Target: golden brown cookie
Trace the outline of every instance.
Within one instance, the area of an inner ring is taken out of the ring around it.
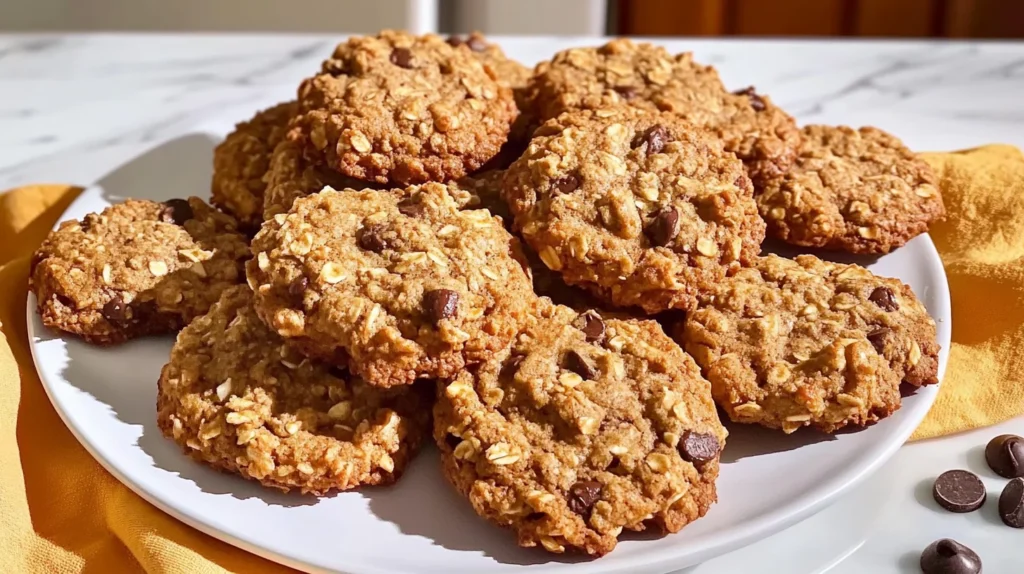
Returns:
[[[758,207],[767,224],[769,235],[795,245],[839,250],[855,253],[885,254],[926,231],[930,223],[944,216],[945,210],[935,176],[929,165],[904,146],[899,139],[879,129],[866,127],[857,130],[844,126],[811,125],[802,129],[803,143],[795,163],[788,173],[766,180],[758,190]]]
[[[176,331],[199,315],[206,313],[224,289],[244,281],[243,263],[250,255],[246,238],[238,232],[236,219],[222,213],[194,197],[187,200],[175,199],[162,203],[133,199],[89,215],[80,221],[66,221],[50,234],[32,257],[30,288],[35,294],[42,323],[48,327],[77,335],[91,343],[105,345],[117,344],[139,336]]]
[[[252,293],[245,285],[228,289],[207,314],[195,320],[180,333],[158,381],[157,417],[162,433],[179,444],[191,458],[286,492],[293,488],[320,495],[363,485],[387,484],[397,480],[429,429],[428,398],[418,389],[390,393],[370,386],[355,376],[299,356],[259,320],[252,307]]]
[[[721,141],[709,132],[690,126],[672,115],[619,106],[612,109],[571,111],[539,127],[526,153],[507,170],[503,191],[519,230],[549,268],[560,272],[567,283],[585,287],[615,306],[638,306],[650,314],[671,308],[690,309],[698,294],[727,275],[759,254],[764,229],[752,197],[752,185],[735,155],[724,150]]]
[[[735,153],[744,163],[755,181],[784,173],[793,162],[799,142],[799,133],[793,118],[777,107],[768,98],[750,88],[731,93],[723,85],[715,68],[694,62],[691,52],[672,56],[662,47],[619,38],[597,48],[575,48],[559,52],[550,62],[539,65],[529,87],[539,121],[549,120],[570,109],[600,109],[623,103],[639,108],[669,112],[695,125],[709,129],[724,141],[726,150]]]
[[[236,217],[242,226],[251,229],[258,228],[263,220],[263,206],[266,184],[264,180],[270,165],[271,154],[277,144],[284,139],[288,123],[297,113],[296,101],[290,101],[259,112],[250,120],[237,124],[235,128],[214,151],[214,171],[211,188],[211,203]]]
[[[716,498],[719,454],[728,434],[719,421],[708,384],[693,361],[652,321],[609,318],[592,311],[580,314],[567,308],[547,305],[511,345],[471,371],[462,371],[451,381],[440,383],[434,414],[434,436],[441,451],[445,475],[481,516],[515,531],[520,546],[538,546],[555,553],[574,550],[600,556],[613,549],[622,530],[643,530],[650,527],[673,533],[704,515]]]
[[[280,335],[298,344],[306,353],[343,363],[348,359],[352,371],[378,386],[408,385],[418,378],[451,376],[507,344],[529,312],[535,300],[517,242],[489,212],[482,210],[460,210],[444,185],[434,183],[396,193],[387,191],[325,191],[296,201],[290,211],[266,222],[253,242],[254,259],[247,264],[249,282],[256,294],[256,311]]]
[[[500,84],[493,69],[480,61],[467,49],[457,49],[435,35],[414,36],[403,32],[383,31],[378,36],[353,38],[337,47],[332,57],[324,62],[321,73],[304,81],[298,93],[301,111],[297,123],[304,137],[306,155],[352,178],[380,183],[410,184],[457,179],[476,170],[499,152],[517,112],[510,87]]]
[[[702,294],[699,309],[690,313],[677,339],[701,366],[711,384],[715,400],[735,422],[755,423],[789,432],[811,425],[829,433],[848,425],[871,425],[900,408],[900,382],[917,386],[937,383],[938,353],[935,324],[909,287],[895,279],[879,278],[860,266],[830,263],[805,254],[794,261],[771,255],[760,259],[754,268],[744,269]]]

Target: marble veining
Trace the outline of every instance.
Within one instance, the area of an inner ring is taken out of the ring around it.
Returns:
[[[89,184],[141,149],[194,130],[221,131],[259,109],[292,96],[299,81],[316,70],[340,37],[321,35],[171,34],[50,35],[0,35],[0,189],[32,182],[53,181]],[[699,60],[716,66],[729,87],[756,86],[805,123],[871,124],[893,132],[917,150],[957,149],[996,141],[1024,146],[1024,43],[968,42],[701,40],[657,40],[674,52],[693,50]],[[512,37],[498,39],[510,55],[531,64],[569,46],[598,43],[596,38],[540,38]]]

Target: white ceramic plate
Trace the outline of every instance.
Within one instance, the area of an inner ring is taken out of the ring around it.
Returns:
[[[146,500],[201,531],[268,558],[305,570],[380,573],[413,572],[450,574],[517,571],[529,565],[531,572],[662,572],[695,564],[772,534],[808,516],[873,472],[896,451],[926,414],[938,390],[934,386],[915,393],[894,416],[864,431],[830,436],[804,430],[791,435],[732,425],[718,484],[720,500],[705,517],[674,536],[628,535],[612,554],[598,560],[551,556],[541,551],[517,548],[511,535],[479,519],[442,479],[435,449],[428,448],[417,458],[398,485],[319,498],[269,491],[252,482],[214,471],[191,461],[159,433],[155,418],[155,382],[173,341],[171,337],[142,339],[113,349],[96,348],[41,326],[31,296],[26,307],[35,364],[51,400],[72,433],[105,468]],[[63,219],[81,217],[127,197],[162,199],[190,195],[207,196],[212,149],[227,122],[208,133],[194,133],[161,145],[128,162],[84,192],[65,213]],[[921,236],[890,255],[874,260],[857,260],[879,274],[898,277],[911,286],[937,320],[941,374],[945,369],[950,336],[950,308],[948,288],[941,262],[929,237]]]

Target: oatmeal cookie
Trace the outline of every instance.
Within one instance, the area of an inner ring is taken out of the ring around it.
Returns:
[[[332,57],[324,62],[321,73],[304,81],[299,90],[301,113],[297,122],[306,143],[306,154],[348,176],[377,183],[410,184],[457,179],[476,170],[499,152],[517,112],[511,89],[497,81],[496,72],[465,49],[457,49],[435,35],[414,36],[403,32],[383,31],[378,36],[353,38],[337,47]]]
[[[771,255],[702,294],[700,307],[690,314],[677,338],[702,368],[711,385],[715,400],[735,422],[753,423],[790,432],[809,425],[830,433],[847,425],[870,425],[900,408],[900,382],[917,386],[937,383],[938,353],[935,324],[908,286],[895,279],[879,278],[860,266],[829,263],[807,254],[791,260]]]
[[[326,191],[296,201],[291,211],[266,222],[252,244],[255,257],[247,266],[249,282],[256,294],[256,308],[262,318],[282,336],[292,340],[309,354],[340,362],[350,361],[350,368],[373,384],[384,387],[412,383],[416,378],[452,376],[467,364],[477,363],[509,342],[535,301],[517,241],[485,210],[459,210],[445,186],[436,183],[406,190],[405,195],[383,191]]]
[[[284,139],[288,122],[296,115],[297,107],[295,100],[261,111],[248,121],[239,124],[214,151],[214,171],[211,188],[211,203],[236,217],[243,227],[255,229],[263,222],[263,205],[266,186],[264,179],[269,167],[271,154],[277,144]]]
[[[560,272],[567,283],[586,287],[616,306],[639,306],[650,314],[672,308],[691,309],[699,292],[722,279],[728,272],[752,260],[759,252],[765,226],[757,215],[751,182],[734,154],[724,151],[720,139],[667,114],[620,107],[612,109],[571,111],[540,127],[525,154],[508,169],[503,189],[517,227],[549,268]]]
[[[574,48],[557,53],[550,62],[539,65],[528,87],[539,120],[544,121],[572,109],[599,109],[621,103],[646,109],[670,112],[693,124],[710,130],[723,139],[727,151],[733,152],[744,161],[754,181],[784,173],[793,162],[800,137],[794,119],[773,104],[769,98],[750,88],[731,93],[724,87],[715,68],[694,62],[691,52],[672,56],[664,48],[646,43],[634,43],[626,39],[616,39],[598,48]]]
[[[927,231],[930,223],[944,216],[945,210],[935,176],[929,165],[904,146],[898,138],[874,127],[864,127],[857,130],[844,126],[811,125],[802,129],[803,141],[798,158],[789,173],[767,180],[758,191],[757,204],[771,236],[796,245],[841,250],[853,253],[883,254],[903,245],[912,238]]]
[[[509,346],[472,371],[462,371],[452,381],[440,382],[434,413],[434,437],[442,454],[444,474],[482,517],[514,530],[521,546],[538,546],[557,553],[572,549],[600,556],[612,550],[622,530],[643,530],[651,525],[672,533],[704,515],[715,500],[719,455],[727,434],[719,420],[708,385],[693,362],[653,321],[604,317],[593,311],[580,314],[565,307],[548,306]]]
[[[243,282],[243,263],[250,255],[247,240],[238,230],[235,219],[222,213],[195,197],[161,202],[130,200],[89,215],[80,221],[65,221],[47,237],[32,258],[30,288],[35,293],[42,322],[48,327],[77,335],[91,343],[111,346],[142,335],[175,332],[197,316],[205,313],[227,287]]]
[[[390,484],[399,477],[429,429],[428,395],[416,389],[388,392],[370,386],[357,377],[297,355],[258,319],[252,307],[252,292],[243,285],[226,290],[207,315],[198,318],[179,334],[167,365],[162,370],[158,384],[158,423],[163,434],[180,445],[191,458],[283,491],[294,489],[321,495],[333,489],[346,490],[362,485]]]

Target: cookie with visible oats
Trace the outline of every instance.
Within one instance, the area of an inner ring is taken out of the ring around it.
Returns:
[[[768,226],[768,235],[795,245],[839,250],[855,253],[885,254],[926,231],[931,222],[943,218],[945,211],[936,178],[929,165],[904,146],[898,138],[874,127],[864,127],[857,130],[844,126],[811,125],[802,129],[803,143],[795,163],[788,173],[766,180],[757,197],[759,209]]]
[[[730,93],[724,86],[715,68],[694,62],[691,52],[671,56],[663,47],[645,43],[634,43],[626,39],[616,39],[600,47],[575,48],[559,52],[550,61],[539,65],[528,87],[540,122],[572,109],[600,109],[620,104],[672,113],[693,124],[710,130],[723,140],[727,151],[734,152],[744,163],[755,181],[784,173],[792,163],[800,138],[794,119],[752,88]]]
[[[157,420],[162,433],[180,445],[190,458],[284,491],[292,489],[322,495],[331,490],[346,490],[362,485],[390,484],[399,477],[429,429],[429,394],[415,388],[391,393],[372,387],[353,375],[296,355],[284,342],[260,321],[252,307],[252,292],[243,285],[226,290],[208,314],[196,319],[180,333],[158,381]]]
[[[728,434],[718,419],[708,384],[693,361],[652,321],[603,317],[593,310],[580,314],[565,307],[547,305],[509,347],[495,354],[475,370],[461,372],[451,381],[439,383],[438,400],[434,410],[434,437],[442,454],[444,474],[482,517],[515,531],[520,546],[539,546],[556,553],[573,550],[601,556],[613,549],[622,530],[643,530],[651,526],[672,533],[704,515],[716,498],[715,482],[719,469],[719,455]]]
[[[242,226],[252,229],[258,228],[263,220],[263,206],[266,184],[264,180],[270,165],[271,154],[277,144],[284,139],[288,123],[297,113],[296,101],[290,101],[259,112],[250,120],[237,124],[235,128],[214,150],[214,170],[211,188],[211,203],[236,217]]]
[[[700,307],[691,313],[676,338],[695,359],[710,382],[715,400],[735,422],[759,424],[789,433],[808,425],[830,433],[847,425],[869,426],[900,408],[900,383],[921,386],[937,382],[938,352],[935,323],[909,287],[898,280],[875,276],[863,267],[826,262],[807,254],[791,260],[772,255],[760,259],[754,268],[744,269],[702,294]]]
[[[238,231],[235,219],[192,197],[187,200],[175,199],[162,203],[143,200],[131,200],[88,215],[80,221],[65,221],[49,235],[32,257],[29,288],[35,293],[43,325],[79,336],[91,344],[112,345],[140,336],[177,331],[195,317],[205,313],[227,287],[240,283],[244,280],[244,262],[250,255],[247,239]]]
[[[448,377],[506,345],[520,326],[535,300],[517,241],[502,226],[500,221],[483,210],[460,210],[444,185],[437,183],[407,189],[404,193],[381,191],[325,191],[296,201],[290,211],[267,221],[253,242],[254,259],[247,264],[248,278],[256,296],[256,309],[267,324],[308,354],[343,363],[372,384],[385,387],[412,383],[417,378]]]
[[[567,283],[585,287],[617,307],[637,306],[651,314],[671,308],[692,309],[698,294],[758,255],[765,228],[757,213],[751,183],[735,155],[724,150],[719,139],[668,114],[620,107],[611,109],[571,111],[539,127],[526,152],[507,171],[503,191],[522,235],[549,268],[560,272]]]
[[[473,172],[498,153],[507,138],[511,123],[518,114],[511,89],[498,80],[494,69],[480,61],[470,50],[453,47],[437,35],[416,36],[396,31],[383,31],[378,36],[353,38],[338,46],[331,58],[324,62],[321,73],[304,81],[299,90],[301,113],[297,121],[306,144],[305,154],[350,177],[379,183],[410,184],[456,179]]]

